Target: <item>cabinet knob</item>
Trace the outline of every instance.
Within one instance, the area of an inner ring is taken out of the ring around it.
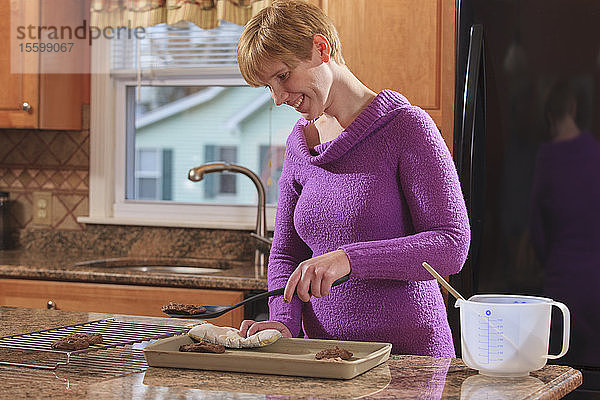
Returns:
[[[50,300],[48,300],[47,305],[47,309],[56,309],[54,310],[58,309],[56,303],[54,301]]]
[[[27,102],[23,102],[22,106],[22,110],[27,112],[30,113],[34,110],[33,109],[31,105]]]

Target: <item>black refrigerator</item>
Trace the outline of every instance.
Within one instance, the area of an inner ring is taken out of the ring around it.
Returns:
[[[574,366],[584,371],[584,385],[576,394],[582,398],[600,398],[600,338],[596,340],[600,311],[600,149],[598,140],[600,132],[600,0],[457,0],[455,114],[453,154],[469,213],[472,235],[469,257],[461,272],[449,280],[465,296],[489,293],[522,294],[550,297],[567,305],[571,311],[571,348],[567,356],[555,362]],[[460,330],[457,311],[451,300],[448,312],[457,350],[460,355]],[[552,326],[551,349],[561,342],[561,328]],[[553,323],[560,319],[553,315]]]

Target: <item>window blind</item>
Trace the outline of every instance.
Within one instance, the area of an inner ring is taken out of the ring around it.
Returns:
[[[202,29],[191,23],[183,23],[177,26],[170,26],[166,24],[161,24],[145,28],[143,32],[138,32],[139,39],[134,35],[121,32],[120,37],[111,40],[111,74],[121,76],[136,76],[140,71],[144,76],[177,75],[193,75],[205,72],[210,69],[237,69],[236,49],[243,27],[226,21],[222,21],[217,28],[206,30]]]

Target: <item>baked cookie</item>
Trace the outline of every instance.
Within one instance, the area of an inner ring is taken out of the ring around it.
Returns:
[[[179,347],[179,351],[184,352],[192,352],[213,353],[224,353],[226,348],[222,345],[212,343],[204,341],[200,342],[182,345]]]
[[[339,358],[343,360],[349,360],[354,354],[345,349],[335,346],[335,348],[328,348],[323,350],[316,353],[315,358],[320,360],[322,359]]]
[[[162,311],[168,313],[176,314],[189,315],[200,314],[206,312],[206,308],[201,305],[185,304],[170,302],[169,304],[162,306]]]
[[[103,337],[101,334],[97,333],[90,332],[88,333],[74,333],[66,337],[69,338],[80,339],[85,340],[91,345],[99,344],[103,342]]]
[[[80,338],[73,338],[68,336],[58,340],[51,345],[52,349],[64,350],[81,350],[89,347],[89,343],[87,340]]]

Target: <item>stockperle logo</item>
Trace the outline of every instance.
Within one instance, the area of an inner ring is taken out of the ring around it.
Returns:
[[[78,10],[73,11],[73,6],[80,1],[68,0],[51,0],[52,7],[61,12],[55,12],[48,11],[48,3],[44,2],[40,8],[31,7],[28,1],[11,1],[10,19],[11,73],[68,73],[91,73],[89,62],[93,45],[109,46],[111,40],[127,40],[134,41],[144,39],[147,33],[145,28],[140,26],[132,26],[131,21],[127,22],[127,26],[107,26],[102,28],[90,24],[89,20],[80,16],[85,14],[80,2],[77,6]]]

